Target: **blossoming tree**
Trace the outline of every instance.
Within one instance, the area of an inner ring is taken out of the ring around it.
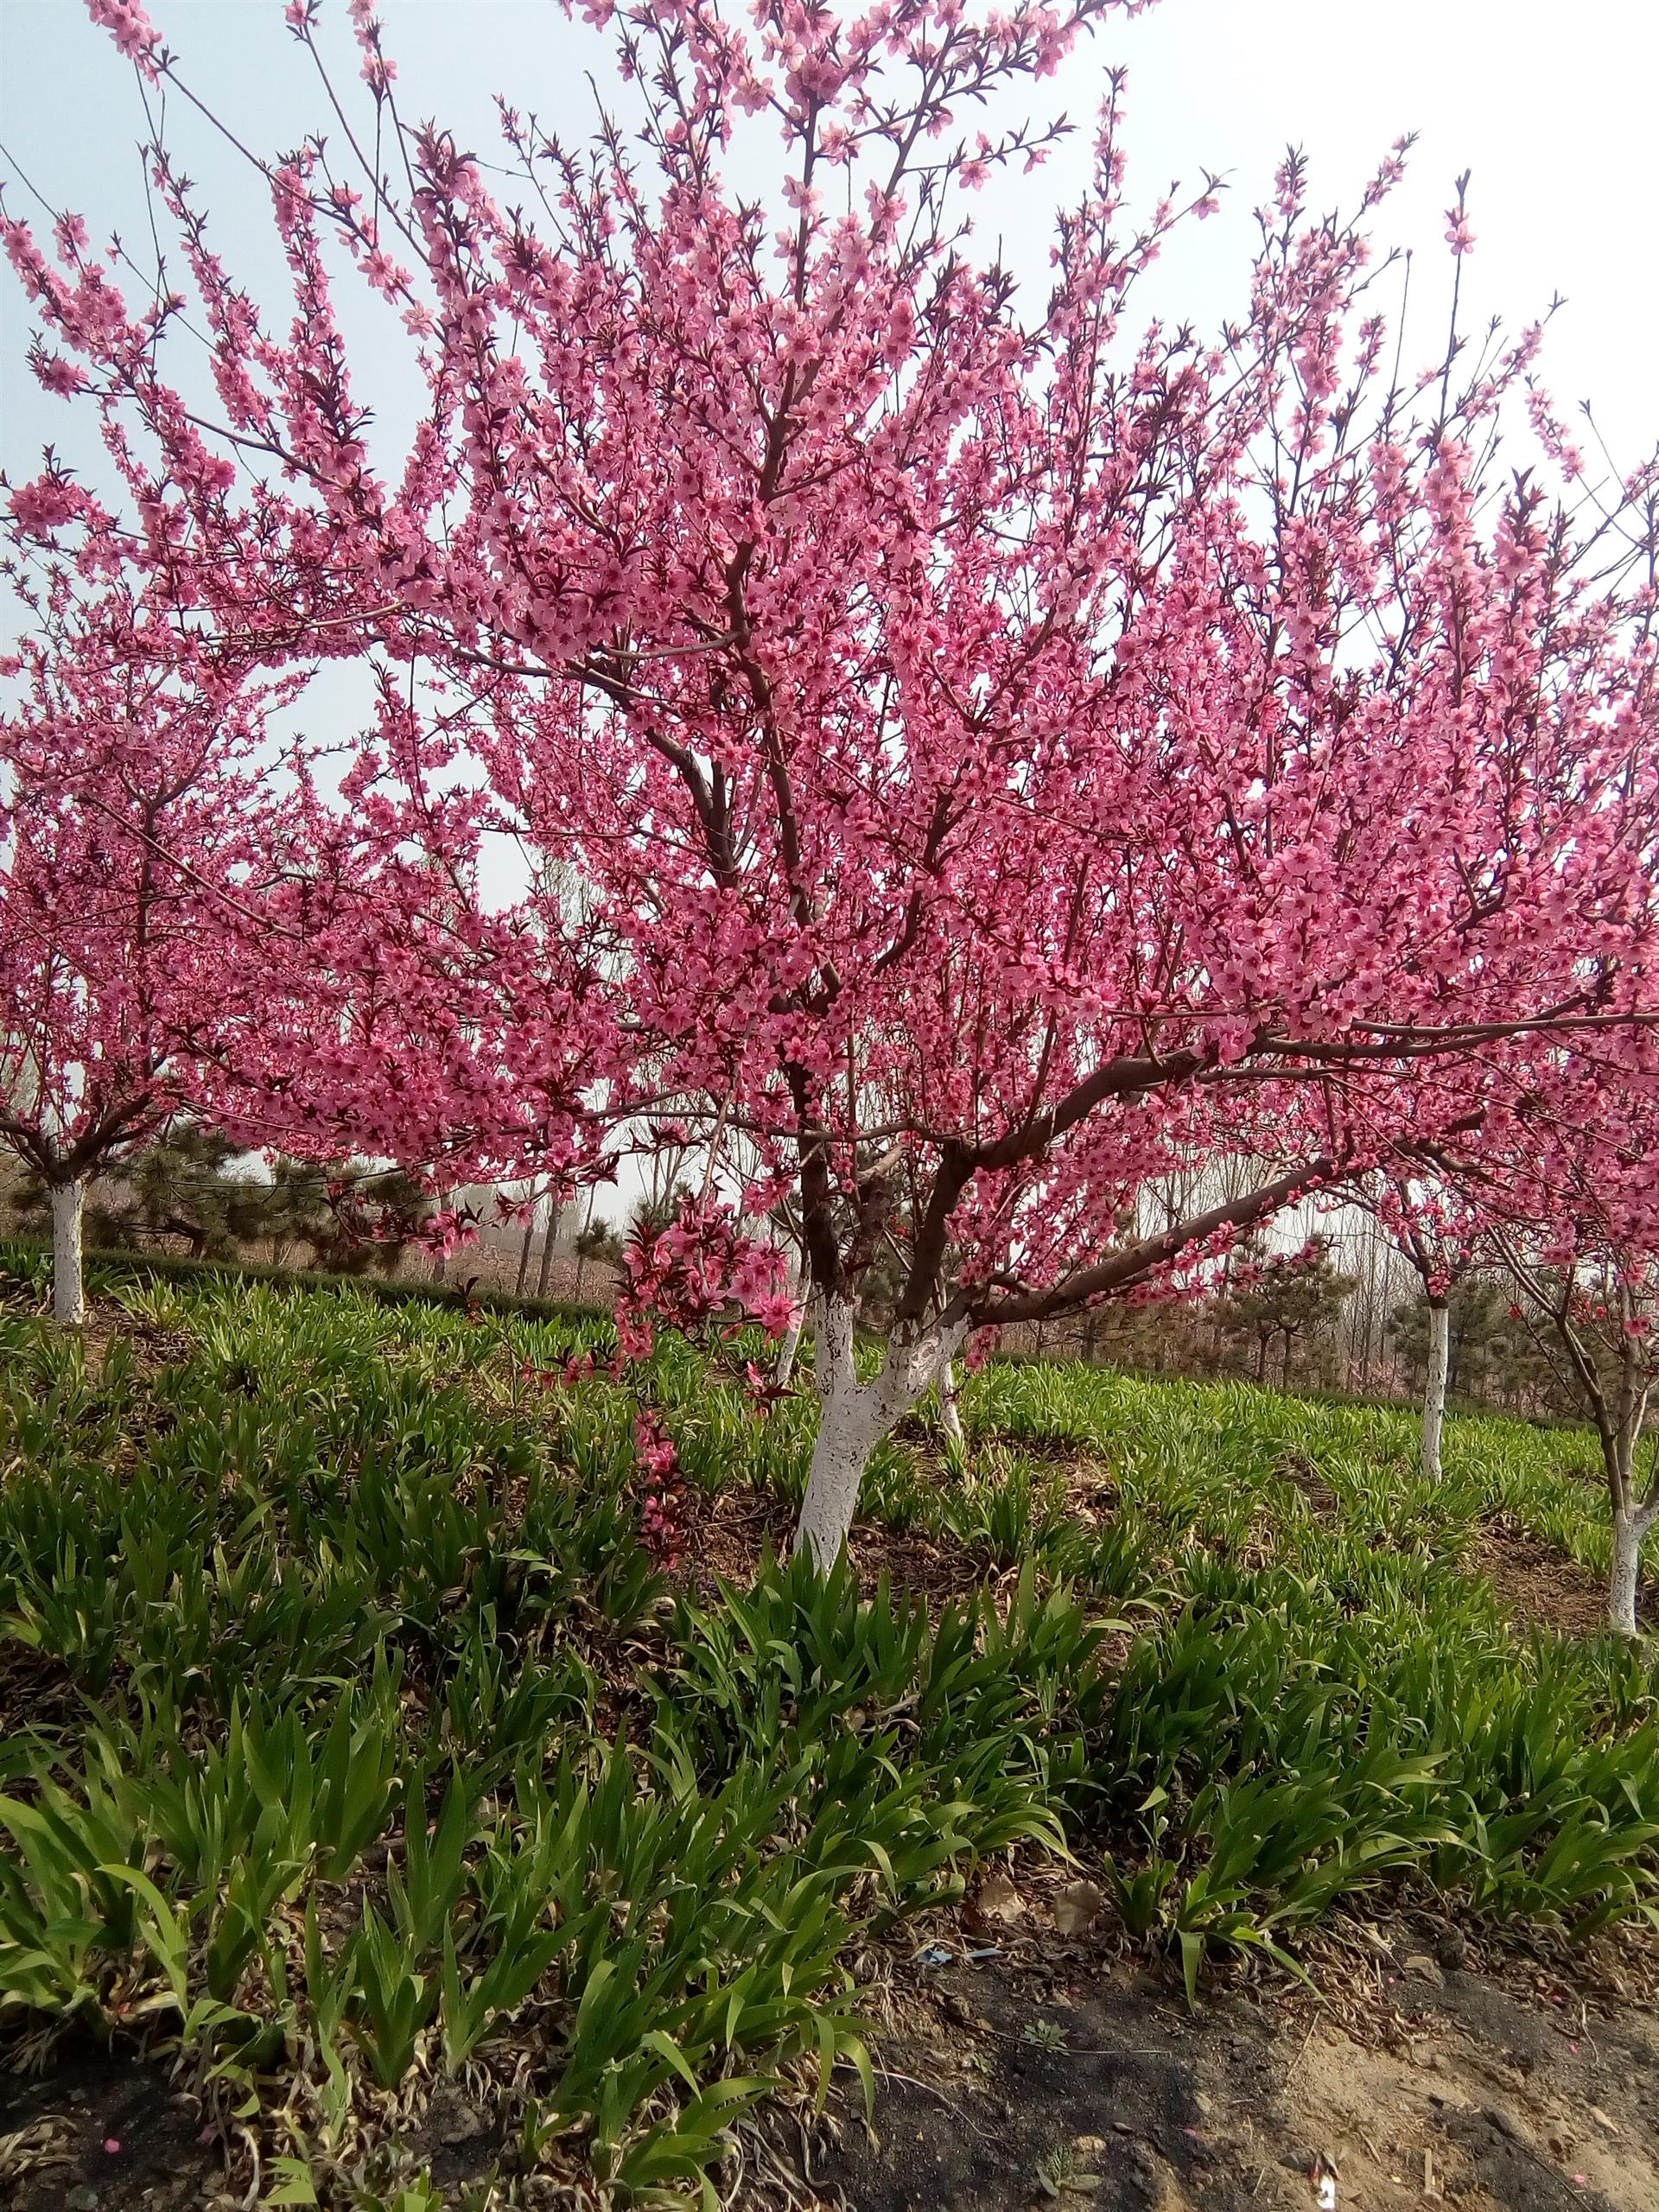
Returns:
[[[260,774],[268,696],[219,682],[207,663],[165,672],[146,664],[143,625],[125,595],[112,591],[88,609],[65,594],[60,580],[34,607],[36,621],[22,652],[6,663],[19,700],[0,721],[0,1136],[49,1187],[53,1216],[54,1313],[68,1325],[83,1319],[81,1224],[86,1186],[101,1165],[149,1140],[195,1093],[199,1074],[235,1027],[251,1021],[261,991],[259,900],[283,842],[279,809]]]
[[[36,579],[14,569],[30,628],[3,668],[16,702],[0,720],[0,1136],[48,1185],[53,1208],[54,1312],[67,1325],[83,1319],[81,1224],[87,1185],[103,1166],[149,1142],[176,1114],[203,1119],[242,1145],[316,1159],[396,1157],[431,1185],[472,1179],[524,1159],[562,1168],[577,1149],[573,1107],[586,1071],[581,1052],[544,1047],[505,1060],[500,1039],[530,991],[543,1020],[558,1002],[561,977],[519,925],[484,913],[476,887],[476,805],[465,792],[435,792],[429,735],[415,761],[397,706],[384,700],[374,734],[359,741],[339,793],[324,796],[300,740],[278,741],[273,719],[302,690],[302,671],[264,684],[235,679],[124,582],[92,590],[56,562]],[[365,1227],[348,1180],[342,1204]]]
[[[1533,1049],[1529,1079],[1463,1147],[1452,1176],[1466,1219],[1476,1223],[1516,1287],[1517,1307],[1569,1402],[1577,1400],[1595,1427],[1601,1452],[1612,1522],[1608,1619],[1616,1633],[1635,1635],[1643,1545],[1659,1515],[1659,1468],[1640,1465],[1653,1394],[1659,1382],[1659,1197],[1650,1167],[1659,1135],[1659,1055],[1643,1039],[1610,1065],[1587,1048],[1570,1053]]]
[[[1380,1173],[1367,1195],[1367,1205],[1421,1281],[1427,1316],[1427,1356],[1421,1444],[1421,1470],[1428,1480],[1438,1484],[1442,1475],[1442,1442],[1451,1357],[1451,1292],[1478,1262],[1485,1224],[1459,1185],[1434,1175],[1421,1162],[1418,1173]]]
[[[1527,1031],[1594,1029],[1610,1061],[1649,1014],[1655,802],[1649,601],[1614,559],[1640,527],[1640,483],[1580,526],[1551,505],[1530,463],[1575,467],[1529,384],[1536,334],[1473,359],[1457,337],[1421,382],[1395,379],[1363,224],[1401,166],[1391,157],[1351,224],[1313,216],[1298,161],[1279,176],[1236,320],[1208,340],[1162,322],[1131,334],[1132,293],[1179,213],[1126,214],[1117,84],[1108,90],[1086,188],[1054,218],[1052,289],[1030,299],[967,227],[975,188],[1050,143],[1045,125],[979,130],[1011,86],[1049,76],[1098,5],[1021,5],[980,17],[955,0],[895,0],[864,16],[763,3],[745,24],[709,0],[624,8],[615,25],[644,148],[608,121],[582,153],[504,110],[513,200],[442,130],[405,127],[373,13],[353,0],[377,140],[398,152],[347,184],[319,142],[267,170],[298,311],[282,337],[220,264],[166,154],[155,160],[214,350],[215,411],[166,378],[173,294],[130,308],[73,228],[48,251],[17,221],[7,245],[43,325],[41,373],[101,409],[147,563],[243,652],[272,662],[331,639],[473,686],[464,742],[502,827],[576,874],[604,949],[580,1006],[612,1111],[692,1095],[759,1155],[752,1211],[789,1192],[804,1243],[822,1411],[798,1539],[823,1559],[846,1537],[869,1450],[973,1332],[1060,1313],[1181,1275],[1281,1205],[1457,1127]],[[376,469],[327,270],[333,239],[410,328],[429,401],[397,481]],[[1221,1150],[1267,1162],[1257,1188],[1154,1225],[1142,1194],[1198,1154]],[[16,528],[107,537],[115,512],[51,469],[12,499]],[[904,1278],[880,1372],[855,1373],[852,1324],[860,1280],[897,1245]],[[135,0],[95,7],[146,75],[179,74]],[[502,1051],[533,1061],[570,1028],[570,994],[544,1016],[528,1000]],[[561,941],[569,904],[531,892],[520,919],[543,948]],[[1512,416],[1532,404],[1527,467],[1499,467]],[[740,185],[767,133],[771,200]],[[313,43],[317,7],[295,0],[289,21]]]
[[[1608,1594],[1608,1623],[1620,1635],[1637,1634],[1637,1593],[1643,1543],[1659,1515],[1659,1468],[1641,1466],[1641,1449],[1655,1385],[1659,1383],[1659,1255],[1623,1246],[1602,1224],[1580,1213],[1560,1222],[1547,1237],[1529,1244],[1511,1231],[1502,1236],[1501,1247],[1516,1287],[1569,1399],[1577,1399],[1594,1425],[1603,1459],[1611,1516],[1611,1547]]]

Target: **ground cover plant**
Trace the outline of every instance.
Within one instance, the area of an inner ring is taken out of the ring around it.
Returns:
[[[239,2199],[358,2208],[537,2203],[584,2185],[620,2203],[715,2189],[734,2125],[772,2089],[810,2105],[840,2067],[855,2097],[871,2067],[861,1976],[913,1912],[957,1895],[1005,1855],[1072,1853],[1100,1876],[1123,1927],[1203,2004],[1217,1977],[1296,1973],[1300,1933],[1344,1903],[1415,1897],[1526,1937],[1651,1919],[1659,1894],[1659,1719],[1643,1647],[1522,1618],[1501,1573],[1504,1540],[1554,1548],[1554,1585],[1592,1584],[1611,1539],[1586,1431],[1454,1420],[1438,1486],[1422,1480],[1409,1414],[1043,1363],[995,1364],[964,1386],[960,1445],[925,1414],[875,1454],[861,1551],[893,1559],[898,1580],[777,1564],[755,1538],[719,1580],[708,1541],[731,1509],[785,1532],[810,1456],[810,1404],[789,1397],[763,1418],[689,1346],[665,1341],[622,1382],[579,1360],[612,1347],[606,1320],[258,1281],[91,1268],[95,1310],[83,1340],[52,1328],[43,1255],[12,1249],[0,1307],[0,2009],[14,2066],[85,2038],[162,2055],[200,2099]],[[685,1485],[677,1567],[649,1543],[634,1432],[646,1414],[674,1440]],[[460,2104],[472,2132],[445,2150],[433,2115]]]

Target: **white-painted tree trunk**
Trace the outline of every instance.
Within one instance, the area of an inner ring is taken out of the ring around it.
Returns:
[[[849,1300],[813,1297],[816,1375],[821,1415],[794,1543],[795,1553],[805,1551],[822,1571],[834,1564],[850,1535],[863,1472],[874,1446],[938,1378],[942,1360],[953,1357],[964,1331],[932,1328],[912,1342],[890,1344],[880,1373],[869,1382],[858,1382],[854,1358],[854,1307]]]
[[[1449,1367],[1449,1308],[1446,1300],[1430,1296],[1427,1307],[1427,1371],[1423,1406],[1421,1433],[1421,1460],[1424,1474],[1430,1481],[1439,1483],[1442,1473],[1441,1446]]]
[[[780,1389],[788,1387],[791,1382],[801,1337],[804,1317],[804,1307],[798,1306],[795,1316],[782,1341],[776,1368],[776,1382]]]
[[[965,1439],[960,1412],[954,1369],[954,1351],[945,1353],[939,1366],[937,1386],[940,1408],[941,1423],[946,1435],[958,1446],[964,1446]]]
[[[55,1319],[63,1326],[78,1327],[83,1325],[86,1313],[83,1263],[83,1226],[86,1184],[82,1178],[52,1187],[54,1313]]]
[[[1637,1602],[1643,1542],[1659,1511],[1659,1501],[1614,1514],[1612,1562],[1609,1600],[1609,1622],[1615,1632],[1633,1637],[1638,1632]]]

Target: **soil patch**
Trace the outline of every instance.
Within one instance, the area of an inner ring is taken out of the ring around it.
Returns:
[[[1606,1625],[1606,1592],[1602,1584],[1588,1569],[1519,1524],[1511,1516],[1503,1515],[1480,1522],[1463,1560],[1466,1568],[1488,1579],[1509,1620],[1517,1628],[1543,1627],[1573,1636],[1594,1635]],[[1649,1584],[1641,1592],[1641,1611],[1651,1618],[1653,1592]]]
[[[111,1346],[119,1338],[127,1345],[137,1376],[147,1382],[165,1369],[186,1362],[194,1349],[194,1340],[185,1330],[163,1327],[131,1314],[114,1299],[89,1294],[79,1338],[89,1376],[100,1376]],[[48,1319],[49,1308],[34,1289],[16,1285],[0,1285],[0,1311],[9,1311],[38,1321]]]
[[[1375,2005],[1327,2004],[1243,1985],[1189,2012],[1175,1975],[1075,1952],[1044,1967],[960,1953],[932,1974],[931,2024],[883,2041],[873,2138],[855,2107],[844,2107],[835,2138],[792,2162],[807,2203],[852,2212],[1009,2212],[1053,2204],[1083,2212],[1317,2212],[1321,2182],[1334,2181],[1338,2212],[1406,2212],[1444,2202],[1463,2212],[1659,2212],[1659,2130],[1647,2095],[1659,2022],[1651,2010],[1621,2005],[1599,2012],[1525,1999],[1478,1974],[1391,1956]]]
[[[0,1633],[0,1725],[5,1738],[15,1743],[29,1729],[67,1731],[82,1719],[86,1710],[85,1691],[67,1665],[22,1643],[14,1635]],[[11,1777],[8,1768],[5,1771],[8,1787]]]
[[[714,1596],[716,1576],[741,1588],[751,1585],[767,1546],[779,1559],[787,1558],[797,1516],[796,1508],[767,1491],[734,1484],[708,1497],[698,1497],[681,1564],[681,1573],[702,1597]],[[937,1543],[918,1531],[896,1531],[879,1521],[861,1517],[855,1521],[849,1550],[863,1592],[870,1595],[885,1571],[893,1589],[923,1595],[935,1612],[950,1600],[961,1599],[995,1579],[983,1560],[954,1542]]]
[[[147,1382],[165,1369],[185,1363],[194,1351],[194,1340],[186,1330],[162,1326],[135,1315],[112,1298],[89,1295],[80,1338],[88,1373],[100,1376],[110,1349],[118,1338],[127,1345],[136,1375]]]
[[[171,2091],[164,2067],[76,2042],[63,2046],[39,2075],[0,2075],[0,2204],[8,2212],[156,2212],[206,2203],[214,2194],[224,2171],[210,2142],[203,2143],[201,2113],[193,2101]]]
[[[1659,2066],[1659,2012],[1592,1976],[1581,1989],[1512,1958],[1495,1961],[1503,1978],[1437,1962],[1398,1922],[1389,1934],[1345,1922],[1316,1969],[1323,1995],[1243,1975],[1189,2011],[1174,1968],[1126,1955],[1111,1932],[1067,1937],[1065,1910],[1090,1888],[1047,1866],[988,1874],[961,1913],[936,1913],[858,1967],[878,2026],[874,2128],[849,2085],[816,2121],[809,2089],[745,2122],[742,2168],[723,2177],[737,2212],[1318,2212],[1321,2181],[1335,2181],[1337,2212],[1659,2212],[1659,2123],[1649,2088]],[[66,2042],[40,2071],[0,2075],[0,2209],[23,2212],[232,2212],[221,2155],[196,2101],[171,2086],[165,2067],[129,2051]],[[440,2082],[404,2148],[430,2165],[448,2202],[507,2148],[462,2085]],[[1468,1956],[1468,1945],[1448,1928],[1440,1955]]]
[[[1014,1457],[1054,1467],[1064,1482],[1068,1506],[1084,1522],[1091,1524],[1113,1515],[1122,1502],[1122,1493],[1108,1458],[1088,1439],[1055,1433],[1017,1433],[1000,1430],[985,1436],[983,1441],[996,1445]]]

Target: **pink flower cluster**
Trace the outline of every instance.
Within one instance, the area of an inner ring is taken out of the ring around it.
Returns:
[[[162,59],[160,36],[138,0],[86,0],[92,20],[109,32],[119,51],[133,61],[143,76],[152,83],[159,80]]]
[[[636,1418],[634,1435],[636,1460],[642,1472],[645,1496],[640,1524],[643,1541],[671,1572],[679,1563],[685,1536],[686,1503],[683,1484],[678,1474],[676,1448],[657,1410],[643,1406]]]
[[[688,1336],[731,1335],[747,1323],[757,1323],[774,1337],[782,1337],[793,1319],[795,1306],[783,1288],[788,1262],[776,1244],[744,1235],[735,1214],[716,1200],[686,1200],[671,1226],[656,1234],[642,1224],[631,1237],[624,1255],[626,1279],[615,1307],[619,1339],[626,1357],[640,1360],[650,1357],[655,1324],[666,1325]]]

